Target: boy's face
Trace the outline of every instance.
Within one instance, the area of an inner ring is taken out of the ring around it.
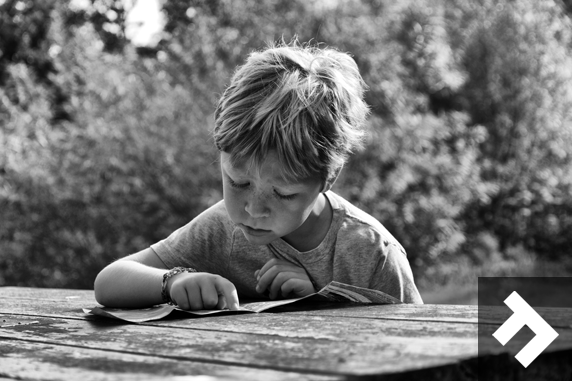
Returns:
[[[235,163],[234,167],[230,161],[230,155],[224,152],[221,153],[221,167],[225,205],[231,219],[242,231],[249,242],[256,245],[265,245],[279,238],[283,238],[288,242],[295,242],[302,238],[310,236],[324,208],[323,203],[316,202],[321,194],[322,182],[319,178],[302,180],[298,183],[287,183],[281,178],[282,166],[278,160],[275,152],[270,151],[258,173],[253,167],[249,169],[247,163]]]

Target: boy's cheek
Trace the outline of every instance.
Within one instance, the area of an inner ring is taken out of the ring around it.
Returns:
[[[236,220],[239,215],[240,215],[238,206],[237,205],[237,201],[231,196],[225,195],[224,200],[227,211],[232,220],[236,223],[237,222]]]

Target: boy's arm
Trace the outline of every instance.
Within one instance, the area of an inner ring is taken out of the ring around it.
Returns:
[[[161,293],[163,276],[168,270],[152,248],[148,248],[121,259],[105,267],[96,278],[94,286],[96,300],[101,304],[109,307],[132,308],[142,308],[164,303]],[[205,273],[180,273],[168,279],[167,289],[171,299],[184,309],[222,308],[226,305],[233,309],[238,309],[238,297],[234,285],[229,281],[217,275]]]
[[[141,308],[163,303],[161,292],[161,284],[163,275],[168,271],[164,264],[151,248],[147,248],[137,253],[128,256],[110,264],[106,267],[97,275],[94,285],[95,297],[98,303],[110,307],[135,308]]]

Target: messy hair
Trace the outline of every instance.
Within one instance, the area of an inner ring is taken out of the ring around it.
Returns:
[[[366,85],[360,75],[356,63],[348,54],[329,48],[302,46],[295,42],[290,44],[272,45],[263,51],[251,53],[245,64],[238,68],[218,103],[215,113],[214,142],[219,150],[230,154],[231,163],[244,160],[259,169],[269,151],[275,150],[279,161],[284,166],[282,176],[289,181],[318,176],[324,181],[330,179],[342,167],[350,153],[361,144],[362,128],[369,110],[363,98]]]

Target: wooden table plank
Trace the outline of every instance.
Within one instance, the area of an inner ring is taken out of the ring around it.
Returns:
[[[45,288],[23,287],[0,287],[0,294],[3,298],[32,299],[52,299],[56,300],[82,298],[91,299],[95,302],[93,290],[68,289],[62,288]]]
[[[300,379],[310,377],[398,380],[476,380],[478,316],[487,321],[481,327],[490,341],[493,333],[512,313],[507,307],[482,308],[480,312],[476,306],[415,305],[359,306],[338,305],[328,308],[295,304],[278,309],[279,313],[219,315],[199,318],[178,312],[165,319],[136,325],[84,314],[81,309],[96,306],[92,290],[0,288],[0,340],[16,347],[23,344],[36,348],[55,348],[59,351],[100,351],[111,356],[132,356],[179,362],[196,367],[220,367],[216,377],[233,377],[225,369],[244,369],[254,372],[275,372],[277,379],[294,375]],[[543,366],[538,369],[556,369],[560,372],[568,372],[565,359],[572,359],[572,330],[569,309],[538,309],[560,334],[559,339],[534,362]],[[495,369],[486,377],[501,377],[489,379],[516,379],[514,356],[530,338],[522,335],[512,340],[504,348],[491,341],[489,355],[481,359]],[[133,377],[126,368],[120,368],[126,372],[122,377]],[[14,377],[0,371],[0,377]],[[25,364],[12,362],[16,368]],[[148,374],[154,378],[162,375]]]
[[[401,372],[408,370],[456,363],[466,357],[476,355],[475,340],[470,338],[448,337],[420,337],[412,338],[395,335],[396,327],[371,333],[360,341],[340,340],[313,337],[309,338],[287,337],[271,334],[255,334],[247,331],[240,333],[174,328],[166,326],[157,326],[150,330],[145,325],[119,324],[102,318],[87,325],[83,321],[48,318],[29,318],[28,324],[23,320],[21,325],[0,329],[0,337],[4,339],[16,339],[46,344],[59,343],[97,349],[104,348],[108,350],[139,354],[157,355],[203,362],[216,361],[232,365],[257,364],[262,367],[285,371],[309,372],[316,374],[368,374]],[[340,331],[340,327],[324,321],[319,329],[329,337]],[[397,321],[384,323],[398,325]]]
[[[303,305],[282,306],[280,311],[289,311],[293,314],[305,315],[317,315],[337,317],[353,317],[379,319],[419,321],[430,321],[456,323],[474,323],[502,325],[514,312],[506,306],[480,306],[472,305],[468,306],[446,305],[416,305],[410,304],[377,306],[373,305],[365,305],[348,308],[303,310]],[[536,307],[534,308],[551,326],[564,328],[572,326],[572,309],[568,308]]]
[[[196,362],[146,355],[142,355],[62,345],[0,339],[0,375],[4,377],[15,377],[12,379],[107,381],[111,379],[120,381],[135,380],[193,380],[192,376],[205,381],[211,380],[208,376],[221,380],[238,380],[253,381],[282,380],[299,381],[300,379],[317,381],[326,380],[341,380],[342,376],[330,376],[295,373],[218,364]]]
[[[476,324],[462,323],[455,325],[444,322],[400,321],[381,319],[362,318],[357,316],[332,318],[326,314],[306,316],[302,314],[284,313],[240,314],[213,315],[206,317],[199,317],[182,312],[175,311],[169,317],[156,321],[141,323],[142,325],[230,332],[246,332],[260,334],[280,335],[287,337],[294,337],[321,338],[340,341],[360,341],[364,339],[381,333],[394,334],[405,337],[422,337],[426,336],[437,337],[462,337],[476,338]],[[116,322],[110,319],[78,312],[71,318]],[[39,313],[28,311],[28,314],[21,314],[22,318],[47,317],[69,318],[67,316]],[[329,324],[328,331],[324,330],[325,324]],[[348,332],[349,325],[353,329]],[[0,316],[6,313],[0,311]],[[131,324],[125,322],[119,324]],[[9,314],[15,316],[19,314]]]
[[[334,317],[353,317],[379,319],[426,321],[432,321],[456,323],[478,323],[477,306],[429,305],[402,304],[378,306],[372,305],[366,305],[356,306],[346,309],[345,308],[308,310],[303,308],[303,303],[281,307],[280,311],[304,314],[305,315],[326,315]]]
[[[266,313],[255,315],[240,315],[218,316],[207,319],[189,319],[181,312],[170,319],[156,321],[155,325],[177,328],[212,330],[227,332],[247,332],[255,334],[276,335],[295,338],[323,339],[346,342],[359,342],[373,338],[393,336],[406,338],[417,337],[415,338],[431,337],[437,339],[444,338],[453,339],[476,338],[478,327],[474,324],[461,324],[456,326],[443,322],[402,321],[348,317],[332,318],[331,316],[315,315],[306,316],[297,314],[282,313],[278,314]]]
[[[290,322],[284,322],[285,313],[276,314],[240,315],[213,317],[206,319],[191,318],[159,321],[151,324],[158,326],[169,326],[227,332],[232,331],[271,335],[278,334],[285,337],[329,340],[337,340],[338,346],[337,352],[343,357],[349,342],[358,342],[357,338],[368,341],[370,337],[379,337],[382,327],[371,324],[374,320],[362,322],[360,330],[354,329],[353,335],[340,336],[340,332],[344,332],[350,322],[342,320],[328,330],[324,329],[325,316],[329,319],[337,317],[332,315],[333,310],[315,311],[316,316],[310,317],[301,315],[293,316]],[[8,290],[0,290],[0,295],[12,299],[4,303],[0,302],[0,311],[15,311],[37,315],[41,312],[56,315],[64,315],[78,317],[86,317],[78,308],[92,306],[93,292],[72,290],[38,290],[41,299],[37,297],[34,289],[13,288]],[[468,339],[463,351],[460,347],[447,349],[447,345],[442,346],[445,353],[456,353],[461,355],[445,358],[437,356],[425,356],[424,360],[415,361],[419,368],[449,364],[457,364],[459,358],[474,356],[474,342]],[[319,369],[333,369],[340,372],[339,364],[323,361],[334,349],[329,342],[322,345],[323,356],[314,358],[315,362],[321,363]],[[417,346],[421,355],[432,351],[427,347],[434,347],[436,338],[429,338],[430,332],[436,333],[439,329],[427,324],[425,328],[427,335],[425,350],[422,345]],[[411,368],[411,358],[399,365],[397,361],[390,361],[385,366],[387,373],[403,371],[404,367]],[[389,347],[390,337],[388,333],[385,345],[388,353],[400,353],[406,349],[402,346],[411,345],[404,342],[398,342]],[[388,331],[401,332],[406,339],[408,330],[397,322],[394,326],[384,327]],[[345,364],[346,369],[361,366],[350,361]],[[352,318],[363,319],[358,313],[353,314],[349,313],[347,320]],[[239,341],[248,343],[252,341],[250,337],[242,337]],[[262,353],[269,353],[268,348],[263,347],[258,350]],[[276,354],[269,357],[268,362],[275,362]],[[296,343],[280,343],[286,347],[296,345]],[[472,332],[471,337],[475,335],[475,327],[468,327]],[[447,327],[442,327],[442,332],[448,332]],[[375,349],[365,348],[371,354]],[[360,361],[368,360],[366,355]],[[380,318],[370,314],[373,319]],[[180,312],[180,316],[188,316]],[[453,334],[456,330],[448,330]],[[410,328],[417,331],[415,327]]]
[[[430,353],[443,359],[442,364],[457,362],[462,359],[476,356],[476,346],[477,326],[469,324],[451,326],[445,323],[371,320],[343,319],[330,320],[324,317],[307,317],[264,314],[211,317],[207,319],[172,319],[146,324],[168,330],[173,328],[173,334],[183,338],[191,335],[195,341],[207,342],[212,335],[216,336],[222,332],[240,335],[256,335],[274,341],[285,339],[280,345],[291,347],[297,345],[287,340],[305,339],[327,341],[330,349],[335,343],[352,346],[356,352],[365,341],[370,345],[385,345],[382,351],[376,350],[383,357],[395,351],[402,352],[407,347],[407,355],[420,356]],[[74,320],[67,322],[63,319],[57,319],[0,314],[0,328],[13,328],[19,331],[33,331],[39,335],[38,325],[56,322],[60,325],[64,325],[73,332],[68,339],[72,342],[80,342],[73,334],[85,324]],[[135,336],[144,334],[149,336],[150,340],[160,340],[160,333],[146,333],[146,328],[97,317],[93,317],[94,332],[81,333],[83,337],[97,335],[98,326],[111,327],[113,334],[123,335],[128,331]],[[504,347],[500,347],[491,335],[498,327],[494,325],[481,326],[491,344],[491,349],[481,354],[496,354],[504,352],[515,354],[531,339],[532,335],[518,335]],[[570,348],[572,341],[572,329],[557,328],[560,336],[547,350],[547,352]],[[249,336],[248,341],[250,347],[260,337]],[[176,333],[178,329],[184,329],[183,335]],[[267,351],[266,346],[259,349],[263,353]],[[124,348],[114,348],[114,350],[124,350]],[[224,336],[226,340],[232,336]],[[110,337],[103,343],[108,343]]]

